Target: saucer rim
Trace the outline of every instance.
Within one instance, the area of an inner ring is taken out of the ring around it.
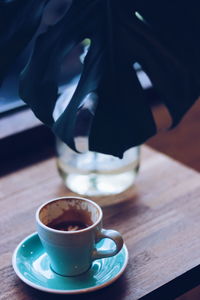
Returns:
[[[12,256],[12,265],[15,272],[18,277],[25,283],[33,288],[34,288],[41,291],[56,294],[80,294],[92,292],[101,289],[110,285],[114,282],[122,275],[126,268],[128,263],[129,256],[127,248],[125,244],[125,242],[122,248],[125,251],[124,260],[123,266],[117,275],[112,278],[104,283],[96,286],[94,286],[87,288],[72,290],[67,290],[53,289],[44,287],[41,285],[35,284],[31,281],[29,280],[25,277],[23,275],[19,270],[17,266],[16,259],[17,261],[17,254],[22,244],[32,237],[37,235],[39,239],[38,232],[34,232],[23,239],[18,245],[15,249]]]

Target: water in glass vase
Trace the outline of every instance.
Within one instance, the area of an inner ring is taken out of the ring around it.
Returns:
[[[66,186],[72,191],[82,195],[93,196],[101,196],[118,194],[128,189],[134,183],[139,167],[139,147],[132,148],[125,152],[123,159],[112,156],[89,151],[84,153],[79,154],[70,149],[68,146],[61,141],[57,139],[57,164],[59,172]]]

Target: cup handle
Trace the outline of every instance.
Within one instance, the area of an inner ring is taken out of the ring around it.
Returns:
[[[116,255],[122,248],[123,246],[123,239],[120,233],[114,230],[110,230],[100,229],[102,230],[98,232],[97,236],[97,240],[100,241],[101,239],[108,238],[114,241],[115,245],[116,245],[115,249],[111,249],[99,250],[95,248],[93,251],[92,258],[94,260],[109,257]]]

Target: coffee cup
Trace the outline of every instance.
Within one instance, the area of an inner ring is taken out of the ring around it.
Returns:
[[[39,207],[36,213],[36,224],[39,237],[44,248],[49,257],[52,270],[58,274],[64,276],[76,276],[87,271],[91,267],[93,260],[114,256],[120,251],[123,245],[123,239],[118,231],[102,228],[102,222],[103,214],[99,205],[92,201],[81,197],[60,197],[49,201]],[[101,240],[106,238],[112,239],[116,246],[108,249],[99,249],[96,244]]]

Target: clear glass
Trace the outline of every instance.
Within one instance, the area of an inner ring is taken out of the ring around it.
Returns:
[[[88,151],[88,152],[79,154],[70,149],[68,146],[58,139],[57,140],[56,146],[57,152],[57,164],[58,170],[67,188],[78,194],[88,196],[102,196],[118,194],[128,189],[130,186],[134,184],[139,167],[140,155],[140,151],[139,147],[132,148],[125,152],[123,159],[120,159],[116,157]]]

